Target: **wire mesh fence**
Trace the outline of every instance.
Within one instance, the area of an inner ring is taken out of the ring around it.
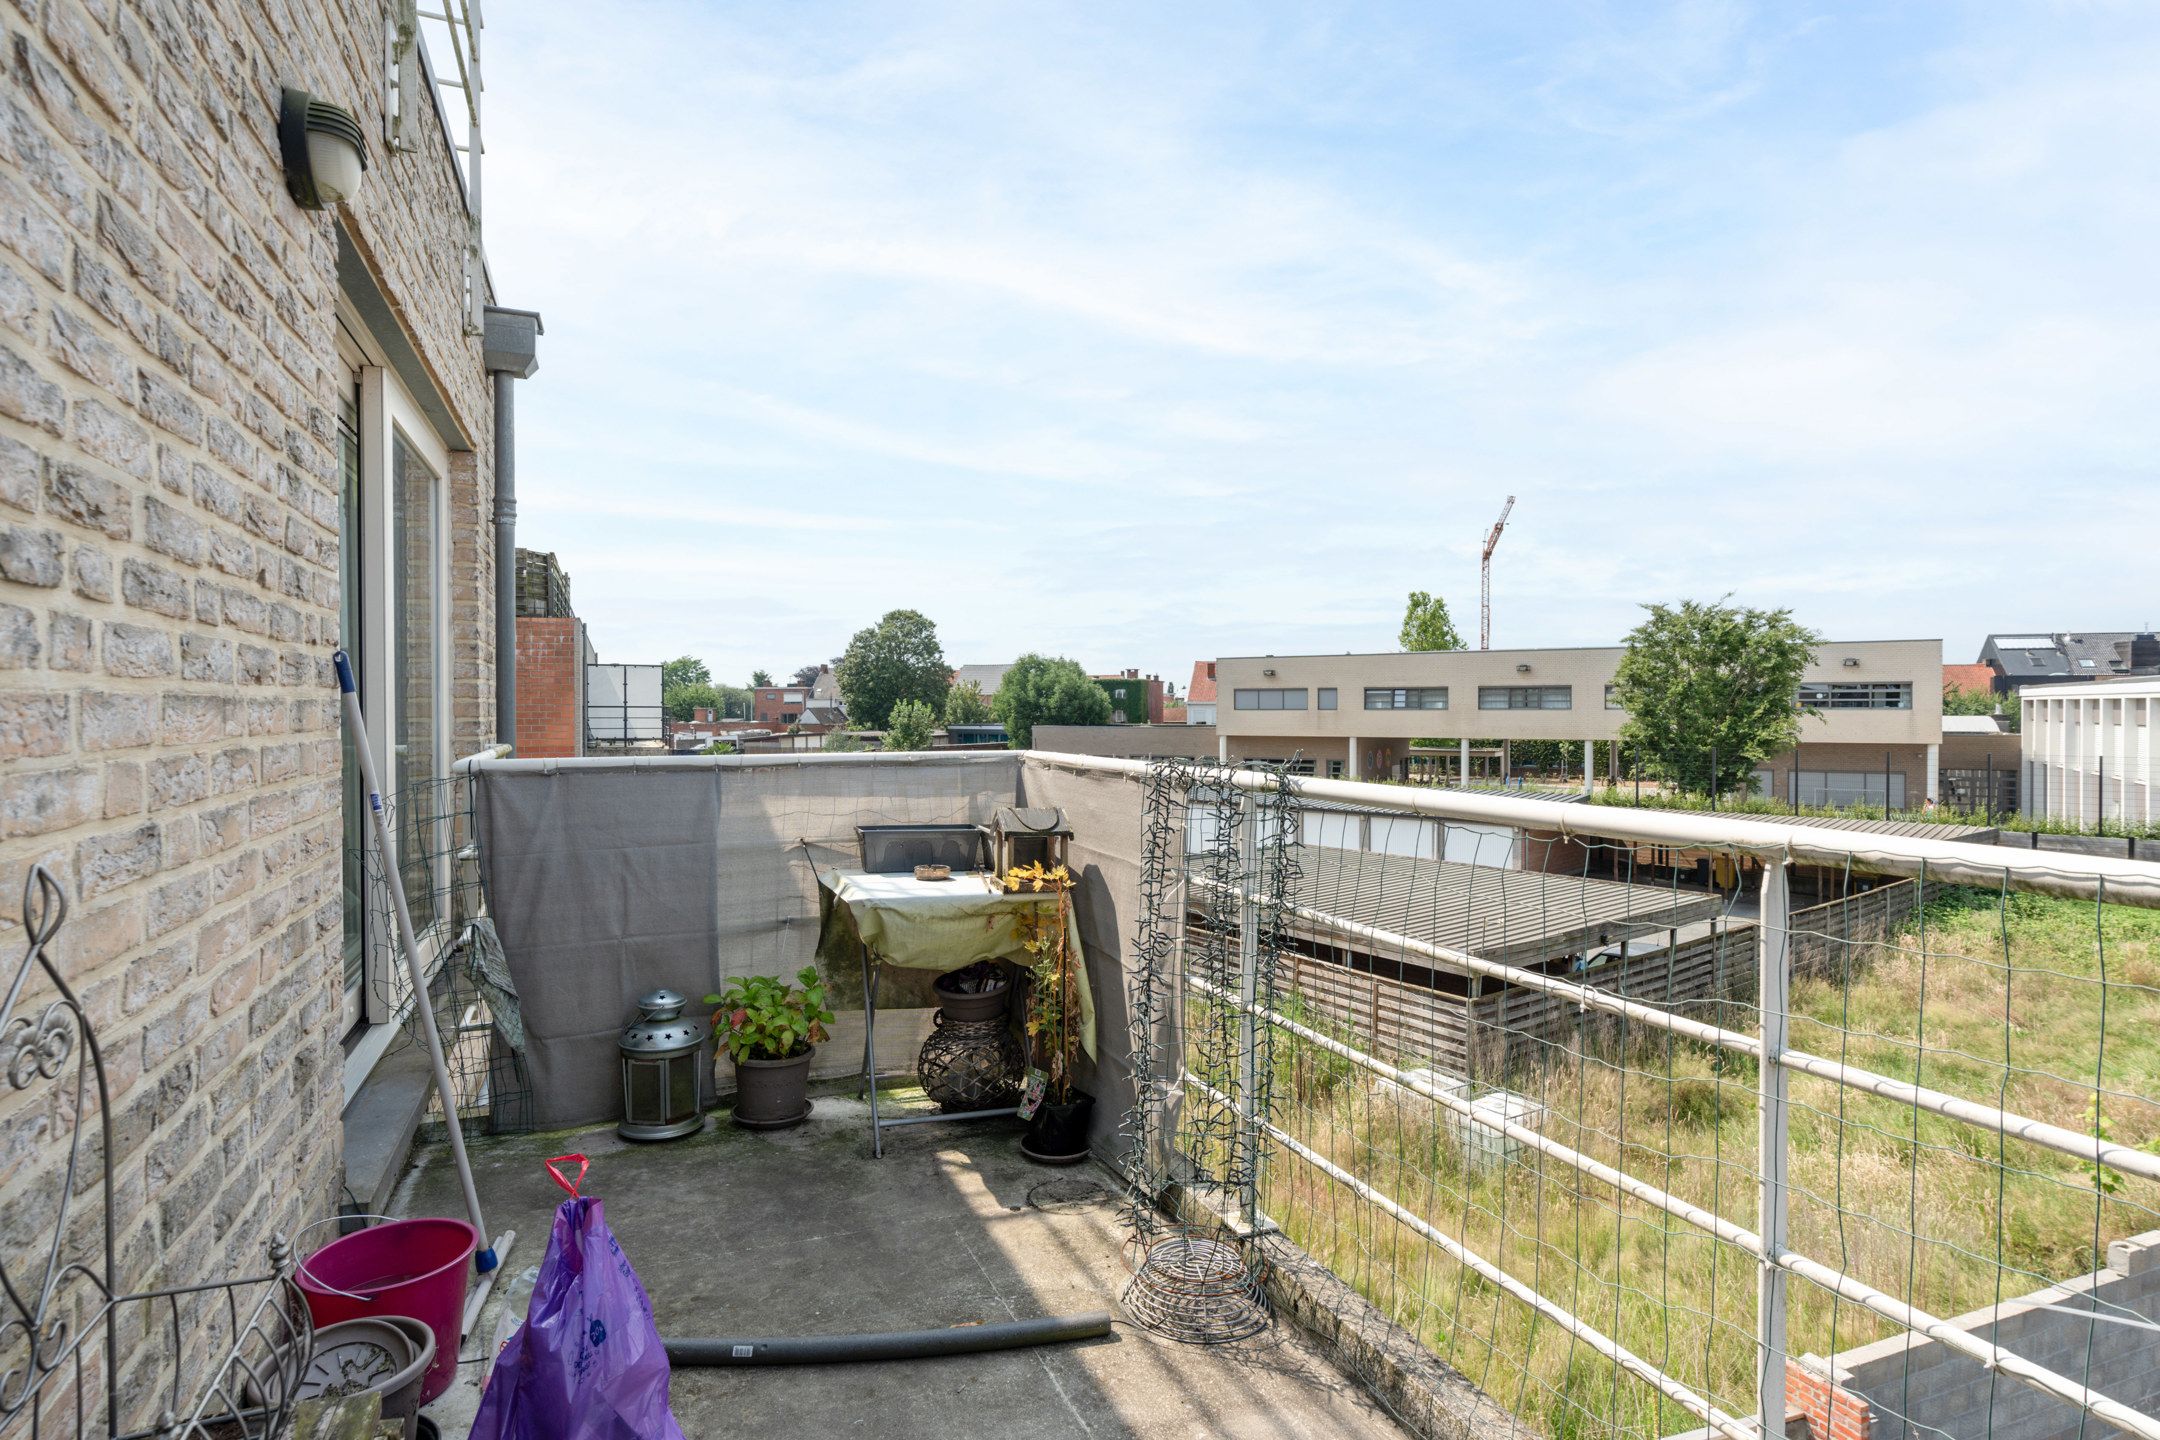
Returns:
[[[1705,816],[1698,841],[1595,835],[1622,813],[1576,806],[1566,827],[1314,800],[1269,811],[1244,780],[1150,786],[1151,820],[1183,835],[1176,881],[1141,889],[1175,914],[1174,1003],[1183,1018],[1177,1158],[1189,1180],[1221,1193],[1249,1236],[1276,1229],[1371,1300],[1379,1325],[1419,1342],[1474,1382],[1496,1413],[1553,1435],[1757,1434],[1798,1411],[1821,1437],[2160,1434],[2160,1039],[2160,925],[2151,878],[2113,904],[2105,876],[2035,881],[2014,863],[1980,886],[1971,860],[1937,869],[1909,843],[1894,875],[1868,857],[1868,836],[1799,864],[1769,845],[1740,846]]]
[[[503,961],[482,885],[473,775],[460,771],[402,789],[383,801],[399,851],[395,861],[429,980],[428,991],[466,1134],[515,1132],[531,1128],[531,1094],[524,1061],[524,1039],[516,992]],[[370,841],[357,859],[366,883],[354,1004],[361,1019],[396,1027],[386,1055],[424,1044],[383,860]],[[445,1124],[439,1096],[423,1118],[423,1133]]]

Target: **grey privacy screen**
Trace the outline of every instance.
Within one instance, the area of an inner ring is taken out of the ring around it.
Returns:
[[[1016,797],[1021,756],[1012,753],[499,761],[476,762],[476,817],[487,900],[523,1005],[534,1126],[543,1129],[614,1120],[622,1109],[615,1038],[639,994],[662,985],[691,997],[694,1012],[707,1013],[701,998],[739,975],[792,975],[813,962],[818,933],[817,872],[858,865],[857,826],[868,824],[978,825]],[[859,996],[859,977],[848,975],[838,992]]]

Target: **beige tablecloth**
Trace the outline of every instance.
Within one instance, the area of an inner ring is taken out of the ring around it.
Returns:
[[[1056,905],[1055,895],[1028,891],[1008,893],[980,873],[957,873],[948,881],[922,881],[909,874],[873,874],[836,868],[821,872],[820,954],[829,955],[833,941],[851,942],[866,947],[874,959],[902,968],[946,972],[986,958],[1028,963],[1016,921],[1020,913]],[[1075,970],[1083,1049],[1091,1059],[1097,1055],[1095,1010],[1076,917],[1067,910],[1068,944]]]

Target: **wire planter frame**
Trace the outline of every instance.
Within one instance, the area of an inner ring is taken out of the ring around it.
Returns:
[[[1149,766],[1143,805],[1140,926],[1134,949],[1138,969],[1128,997],[1136,1099],[1126,1118],[1127,1172],[1131,1179],[1128,1311],[1149,1330],[1186,1343],[1225,1343],[1257,1334],[1270,1320],[1257,1239],[1273,1229],[1258,1206],[1274,1075],[1273,1027],[1258,1019],[1277,1003],[1277,968],[1287,940],[1286,906],[1297,881],[1302,828],[1295,788],[1288,780],[1266,791],[1238,791],[1223,766],[1166,759]],[[1230,1223],[1171,1223],[1157,1208],[1173,1181],[1204,1207],[1235,1217]]]
[[[66,893],[48,870],[39,864],[26,877],[22,911],[27,944],[0,1008],[0,1061],[14,1105],[27,1111],[43,1102],[54,1129],[67,1132],[51,1218],[25,1256],[0,1256],[0,1431],[26,1420],[30,1436],[71,1434],[78,1440],[272,1440],[286,1429],[298,1382],[312,1359],[314,1336],[305,1300],[290,1277],[291,1251],[282,1236],[272,1239],[268,1274],[123,1294],[117,1282],[111,1105],[104,1058],[86,1011],[49,951],[67,916]],[[37,976],[55,995],[33,1013],[17,1013]],[[87,1225],[72,1211],[82,1196],[94,1196],[101,1213]],[[87,1144],[84,1131],[93,1105],[97,1130]]]

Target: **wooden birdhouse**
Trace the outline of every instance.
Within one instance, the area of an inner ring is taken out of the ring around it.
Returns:
[[[1062,810],[1054,807],[1006,807],[997,810],[989,828],[996,874],[1004,875],[1014,868],[1039,863],[1046,871],[1067,864],[1069,843],[1073,833]]]

